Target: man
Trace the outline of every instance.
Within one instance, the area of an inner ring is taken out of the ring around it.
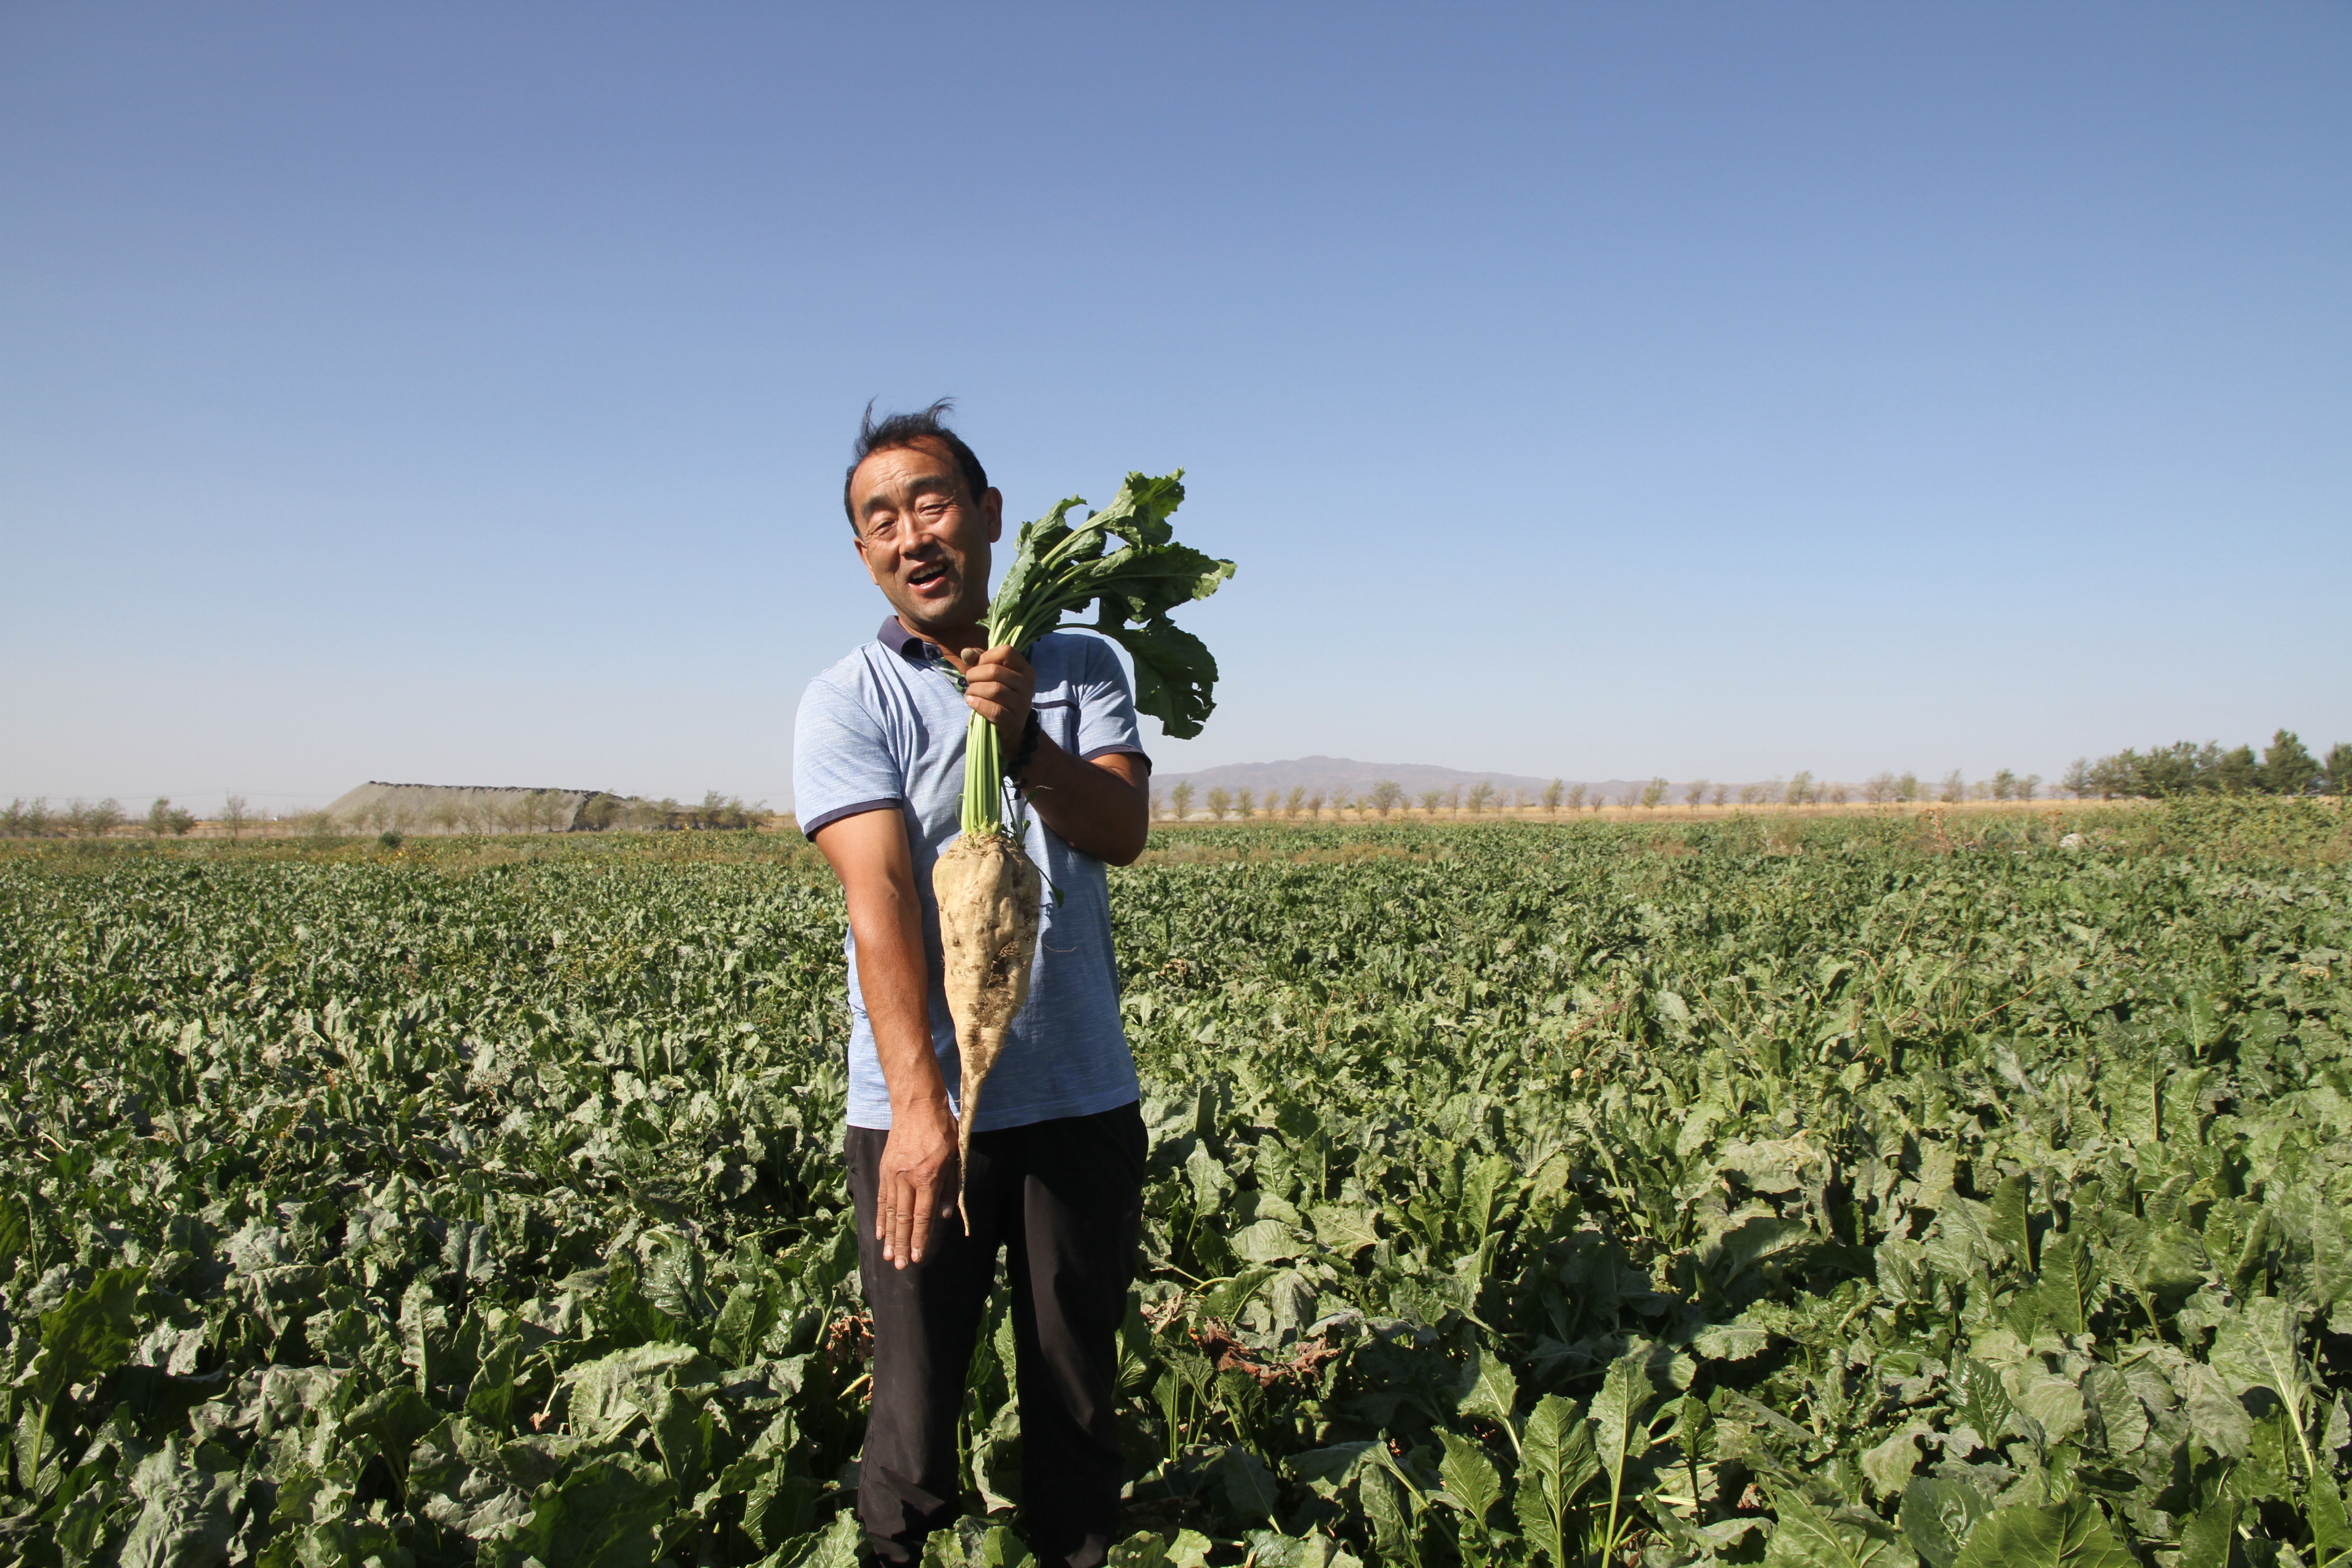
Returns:
[[[893,610],[877,636],[810,684],[799,708],[793,742],[796,811],[845,889],[849,914],[850,1091],[845,1150],[877,1353],[857,1510],[880,1563],[914,1563],[927,1532],[961,1513],[954,1438],[965,1373],[1001,1247],[1008,1256],[1023,1433],[1024,1528],[1042,1563],[1095,1568],[1113,1540],[1122,1464],[1115,1416],[1117,1341],[1135,1267],[1145,1145],[1133,1063],[1120,1025],[1104,867],[1132,862],[1148,837],[1148,768],[1125,676],[1107,642],[1088,636],[1051,635],[1023,655],[983,644],[992,552],[1002,532],[1002,498],[968,447],[940,421],[947,404],[863,425],[844,491],[857,557]],[[962,1184],[971,1232],[957,1217],[957,1055],[929,873],[959,831],[966,724],[975,711],[997,728],[1011,775],[1031,805],[1024,844],[1048,885],[1029,997],[990,1077]]]

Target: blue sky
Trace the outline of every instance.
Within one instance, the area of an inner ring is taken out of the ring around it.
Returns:
[[[883,606],[850,555],[837,491],[858,409],[960,398],[960,423],[1023,518],[1073,492],[1105,500],[1127,468],[1190,470],[1180,535],[1241,563],[1226,593],[1190,615],[1225,667],[1219,712],[1197,742],[1154,743],[1162,769],[1319,752],[1574,777],[2057,772],[2074,755],[2175,739],[2352,741],[2352,11],[2339,5],[1276,6],[72,5],[18,0],[0,24],[0,794],[310,804],[367,777],[790,798],[790,714],[805,680],[869,633]]]

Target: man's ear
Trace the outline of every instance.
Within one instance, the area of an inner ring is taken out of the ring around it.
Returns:
[[[1001,540],[1003,525],[1003,496],[996,487],[989,487],[981,497],[981,506],[988,524],[988,541],[992,543]]]
[[[853,533],[853,547],[861,563],[868,572],[869,578],[879,586],[881,580],[868,559],[866,542],[861,534]]]

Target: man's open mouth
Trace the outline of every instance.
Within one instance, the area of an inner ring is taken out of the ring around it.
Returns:
[[[909,586],[918,590],[942,582],[948,574],[948,567],[942,563],[921,568],[909,574],[908,581]]]

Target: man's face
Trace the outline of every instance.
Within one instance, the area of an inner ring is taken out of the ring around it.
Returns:
[[[849,486],[849,500],[856,529],[856,549],[873,580],[905,621],[918,630],[966,628],[981,621],[987,609],[992,543],[1002,535],[1002,496],[993,487],[971,499],[953,458],[943,443],[927,439],[914,446],[873,452],[857,466]]]

